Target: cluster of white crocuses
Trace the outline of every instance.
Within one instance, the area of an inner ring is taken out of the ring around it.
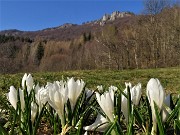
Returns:
[[[31,102],[31,119],[32,123],[33,123],[37,113],[38,112],[40,113],[42,109],[43,105],[45,105],[47,101],[50,105],[52,107],[55,109],[59,116],[60,117],[62,126],[65,126],[64,118],[64,106],[67,102],[68,98],[69,99],[71,107],[72,112],[74,108],[77,100],[83,89],[85,85],[84,81],[83,80],[79,80],[75,81],[74,78],[68,78],[67,82],[63,81],[56,81],[52,83],[50,83],[48,82],[46,86],[44,86],[40,87],[39,84],[35,85],[32,77],[31,74],[27,75],[26,72],[22,79],[22,89],[20,89],[17,91],[14,87],[15,86],[11,86],[10,89],[9,94],[8,92],[7,97],[9,101],[14,108],[15,109],[17,109],[18,96],[18,92],[19,92],[20,102],[21,106],[21,110],[23,113],[25,106],[24,91],[26,88],[29,95],[33,89],[34,90],[35,96],[35,100]]]
[[[72,112],[76,104],[77,100],[81,93],[85,85],[84,80],[79,80],[75,81],[74,78],[68,78],[67,81],[56,81],[52,83],[48,82],[46,86],[41,87],[38,85],[35,86],[31,74],[25,74],[22,80],[22,89],[16,90],[13,85],[10,87],[10,91],[7,95],[9,101],[14,108],[17,109],[18,95],[20,100],[22,113],[25,108],[24,89],[27,89],[27,93],[30,94],[32,90],[34,90],[35,96],[35,100],[31,102],[31,118],[32,124],[36,116],[37,112],[41,112],[43,106],[47,101],[50,106],[54,108],[61,120],[62,127],[65,126],[64,115],[65,117],[65,105],[69,99]],[[108,91],[107,91],[102,94],[98,93],[100,92],[95,92],[97,101],[101,109],[107,117],[102,116],[99,112],[94,123],[91,125],[83,127],[84,130],[91,131],[96,129],[96,131],[104,132],[108,128],[109,122],[113,122],[115,118],[114,113],[114,107],[115,93],[118,89],[117,87],[111,86]],[[163,106],[170,106],[170,98],[169,94],[166,98],[164,90],[158,79],[151,78],[147,85],[147,96],[152,110],[153,126],[152,130],[152,134],[156,134],[156,118],[154,106],[154,101],[157,105],[160,112],[162,109],[162,118],[164,122],[168,115],[170,110]],[[133,87],[131,83],[125,83],[126,89],[123,91],[126,95],[129,88],[130,90],[131,100],[133,105],[138,106],[142,93],[142,88],[140,83],[139,83]],[[121,111],[122,111],[126,121],[128,121],[128,115],[127,98],[122,93],[121,98]],[[97,86],[98,90],[102,93],[103,89],[102,86]],[[86,90],[87,96],[92,94],[91,90]]]
[[[156,115],[155,113],[154,102],[156,103],[160,112],[162,109],[162,121],[164,122],[167,118],[167,117],[171,110],[170,109],[170,95],[165,96],[165,93],[163,88],[158,79],[151,78],[153,79],[150,79],[147,85],[147,96],[152,110],[153,126],[151,134],[156,134],[157,130],[156,128],[157,126]],[[114,87],[110,87],[108,91],[101,95],[98,93],[96,93],[96,97],[99,104],[101,108],[106,115],[107,116],[106,118],[99,114],[98,114],[96,119],[94,123],[92,125],[84,127],[84,130],[88,130],[91,131],[96,129],[98,131],[103,132],[107,129],[108,125],[108,121],[113,122],[115,117],[113,113],[114,113],[114,98],[115,90],[118,90]],[[126,87],[124,91],[125,94],[127,94],[127,90],[129,86],[131,97],[132,104],[137,106],[139,103],[142,93],[142,88],[140,83],[139,83],[133,87],[131,83],[125,83]],[[126,121],[128,121],[128,116],[127,97],[125,97],[122,93],[121,104],[121,111],[122,111]],[[98,86],[98,89],[102,90],[102,86]],[[95,128],[98,127],[97,129]]]
[[[112,122],[114,121],[114,95],[118,88],[114,86],[110,86],[108,91],[101,95],[97,92],[96,93],[96,98],[98,103],[103,111],[106,115],[107,116],[106,118],[104,117],[100,114],[98,114],[96,119],[94,123],[92,125],[84,127],[84,130],[87,130],[92,131],[96,129],[96,131],[104,132],[108,127],[109,125],[108,123],[109,121]],[[131,83],[125,83],[126,87],[124,91],[125,94],[127,94],[127,90],[129,86],[130,90],[131,96],[131,99],[134,105],[138,105],[141,97],[142,92],[141,85],[140,83],[139,83],[133,87],[132,87]],[[128,114],[127,99],[123,94],[121,100],[121,111],[122,111],[124,116],[127,121],[128,119]],[[101,90],[103,90],[102,86],[98,86],[97,88]],[[97,129],[95,128],[98,127]]]
[[[8,94],[7,92],[7,97],[9,101],[16,111],[17,108],[18,96],[19,95],[21,110],[21,112],[24,112],[25,108],[26,104],[25,106],[25,101],[24,97],[25,97],[24,89],[27,89],[28,96],[29,95],[34,86],[33,86],[34,84],[33,79],[30,73],[28,76],[26,73],[25,73],[22,79],[22,88],[19,88],[17,91],[14,86],[10,86],[10,90]],[[33,101],[31,104],[31,120],[33,124],[37,111],[37,106]]]
[[[85,85],[84,81],[83,80],[79,80],[75,81],[74,78],[70,78],[66,81],[68,82],[60,81],[56,81],[53,83],[48,83],[46,87],[48,95],[48,103],[55,109],[59,116],[61,120],[61,123],[64,128],[65,124],[64,117],[65,116],[64,107],[67,102],[68,98],[69,99],[71,107],[71,111],[73,112],[75,106],[78,98],[80,95]]]

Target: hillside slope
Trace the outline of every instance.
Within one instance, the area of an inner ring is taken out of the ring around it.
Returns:
[[[128,12],[120,13],[122,12],[114,12],[110,15],[105,14],[101,19],[88,22],[79,25],[67,23],[61,26],[37,31],[30,31],[8,30],[0,32],[0,73],[18,72],[27,71],[25,72],[40,71],[55,71],[89,69],[121,69],[144,68],[171,67],[180,65],[180,25],[179,21],[180,15],[180,6],[175,6],[173,7],[164,9],[161,13],[152,16],[150,15],[138,15],[138,16]]]

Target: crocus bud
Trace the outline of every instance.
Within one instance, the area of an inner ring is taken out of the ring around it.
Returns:
[[[70,100],[71,108],[73,111],[77,100],[81,93],[85,85],[84,81],[83,80],[79,80],[75,81],[73,77],[68,80],[67,81],[68,95],[69,100]]]
[[[37,113],[38,108],[36,104],[37,103],[31,102],[31,120],[33,124]]]
[[[152,78],[152,80],[151,78],[147,85],[147,96],[152,110],[153,120],[156,121],[156,118],[154,106],[154,101],[157,105],[159,110],[163,109],[162,108],[163,102],[164,102],[165,94],[164,90],[161,84],[160,85],[160,81],[157,79]]]
[[[157,79],[151,78],[148,83],[147,86],[147,96],[151,107],[152,113],[153,123],[153,127],[151,133],[152,134],[156,134],[157,132],[157,126],[156,117],[154,105],[154,101],[156,103],[159,111],[162,109],[163,101],[164,103],[165,94],[164,90],[159,80]]]
[[[30,73],[28,76],[27,73],[25,73],[22,79],[22,87],[24,90],[26,85],[28,93],[29,95],[30,93],[31,89],[32,91],[33,85],[33,79]]]
[[[141,84],[139,83],[136,85],[130,90],[131,94],[131,99],[134,105],[138,105],[142,94],[141,89]]]
[[[17,101],[18,103],[17,96],[17,90],[13,87],[15,86],[10,86],[10,91],[11,92],[7,93],[7,97],[9,101],[16,111],[17,105]]]

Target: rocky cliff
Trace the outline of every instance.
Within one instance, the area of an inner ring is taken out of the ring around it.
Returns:
[[[100,23],[98,23],[102,26],[107,23],[107,22],[116,20],[116,19],[130,16],[134,16],[134,14],[129,12],[122,12],[116,11],[111,14],[105,14],[102,18],[101,20],[100,18]]]

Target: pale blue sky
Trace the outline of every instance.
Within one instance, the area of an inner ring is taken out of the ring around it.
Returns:
[[[143,0],[0,0],[0,30],[13,29],[15,29],[27,31],[31,31],[40,30],[45,28],[54,27],[67,23],[81,24],[88,21],[95,20],[100,18],[106,13],[110,14],[114,11],[130,11],[136,13],[134,14],[139,14],[142,12],[143,8]]]

